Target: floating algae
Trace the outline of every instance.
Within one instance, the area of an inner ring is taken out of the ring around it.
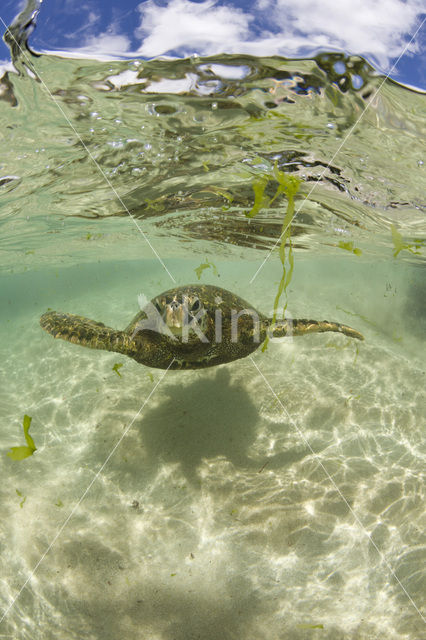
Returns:
[[[206,269],[210,268],[212,269],[215,276],[218,276],[218,272],[217,267],[206,259],[206,262],[199,265],[195,270],[198,280],[200,280],[202,272]]]
[[[283,221],[280,238],[279,255],[282,266],[282,275],[274,301],[272,321],[272,327],[275,323],[277,318],[280,300],[283,294],[286,294],[287,288],[292,278],[294,267],[294,259],[291,238],[291,226],[295,213],[295,197],[299,190],[301,183],[301,179],[295,176],[286,174],[284,171],[278,169],[276,162],[271,173],[265,173],[255,180],[252,185],[255,197],[252,209],[246,213],[247,217],[252,218],[256,216],[262,208],[270,207],[281,194],[284,194],[287,199],[287,206]],[[271,199],[265,193],[266,186],[272,181],[276,181],[278,185],[275,193]],[[261,350],[266,351],[269,339],[268,335]],[[283,318],[287,305],[287,301],[283,307]],[[286,256],[286,245],[288,239],[288,256]]]
[[[119,373],[119,369],[123,366],[123,363],[115,363],[113,367],[112,366],[112,370],[116,372],[119,377],[122,377],[120,371]]]
[[[394,224],[391,224],[391,229],[392,239],[394,246],[394,250],[395,248],[393,255],[395,259],[401,251],[404,250],[408,251],[414,254],[420,254],[419,245],[404,243],[402,235],[399,233]]]
[[[29,434],[29,430],[31,423],[32,419],[29,415],[24,415],[23,424],[24,436],[28,446],[21,446],[11,447],[11,451],[6,454],[13,460],[22,460],[32,455],[36,451],[36,447],[34,442],[32,438]]]

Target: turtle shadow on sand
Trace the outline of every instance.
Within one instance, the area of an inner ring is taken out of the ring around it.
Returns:
[[[208,459],[222,456],[238,467],[250,467],[255,463],[248,458],[246,453],[256,436],[256,425],[258,421],[258,410],[242,385],[231,381],[230,371],[222,367],[216,373],[214,380],[210,376],[198,379],[189,385],[172,385],[168,388],[169,393],[156,408],[148,409],[141,420],[139,427],[143,444],[150,459],[155,459],[159,462],[179,463],[185,476],[190,482],[198,484],[199,480],[197,471],[203,459]]]

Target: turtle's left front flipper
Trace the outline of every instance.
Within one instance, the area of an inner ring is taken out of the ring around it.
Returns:
[[[365,340],[362,334],[356,330],[346,325],[341,324],[328,321],[319,321],[303,319],[287,319],[285,320],[276,322],[275,325],[270,327],[273,337],[297,336],[311,333],[330,332],[337,332],[352,338],[360,340]]]
[[[100,323],[85,317],[72,314],[49,311],[41,316],[40,321],[41,327],[56,338],[60,338],[69,342],[91,348],[118,352],[129,356],[129,344],[131,341],[128,335],[122,331],[115,330]]]

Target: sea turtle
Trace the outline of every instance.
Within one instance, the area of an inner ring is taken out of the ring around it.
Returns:
[[[275,338],[327,331],[337,332],[363,341],[363,335],[348,326],[332,322],[301,319],[295,320],[286,319],[275,322],[253,308],[249,303],[227,290],[211,285],[188,285],[165,291],[147,303],[123,331],[112,329],[103,324],[78,315],[49,311],[40,318],[40,326],[55,337],[91,348],[117,352],[130,357],[142,364],[161,369],[196,369],[214,366],[242,358],[253,352],[264,342],[268,335]]]

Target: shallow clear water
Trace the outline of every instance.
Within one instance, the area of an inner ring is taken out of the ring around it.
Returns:
[[[361,639],[419,639],[424,631],[424,513],[425,339],[424,97],[379,77],[363,61],[334,54],[327,59],[290,61],[237,56],[171,61],[102,62],[31,56],[30,62],[15,61],[20,72],[2,78],[0,187],[1,257],[1,525],[1,635],[10,638],[149,638],[155,640],[294,638]],[[274,165],[303,179],[292,230],[296,269],[287,291],[287,311],[294,317],[324,318],[352,325],[366,336],[361,344],[331,333],[272,343],[265,352],[220,367],[193,372],[152,371],[118,354],[90,350],[53,339],[39,328],[38,318],[48,308],[81,314],[122,329],[138,311],[138,293],[150,298],[174,285],[198,281],[195,269],[207,259],[216,266],[202,272],[201,281],[225,286],[270,315],[282,271],[276,248],[253,281],[254,275],[279,238],[286,204],[282,198],[250,220],[245,215],[254,204],[253,184],[262,176],[272,176]],[[30,414],[37,452],[21,462],[5,456],[11,446],[23,443],[22,418]],[[138,229],[138,224],[164,262],[167,273]],[[332,65],[344,59],[347,74],[336,74]],[[346,141],[372,95],[372,103]],[[120,362],[120,377],[112,368]],[[398,236],[405,247],[398,253]]]

